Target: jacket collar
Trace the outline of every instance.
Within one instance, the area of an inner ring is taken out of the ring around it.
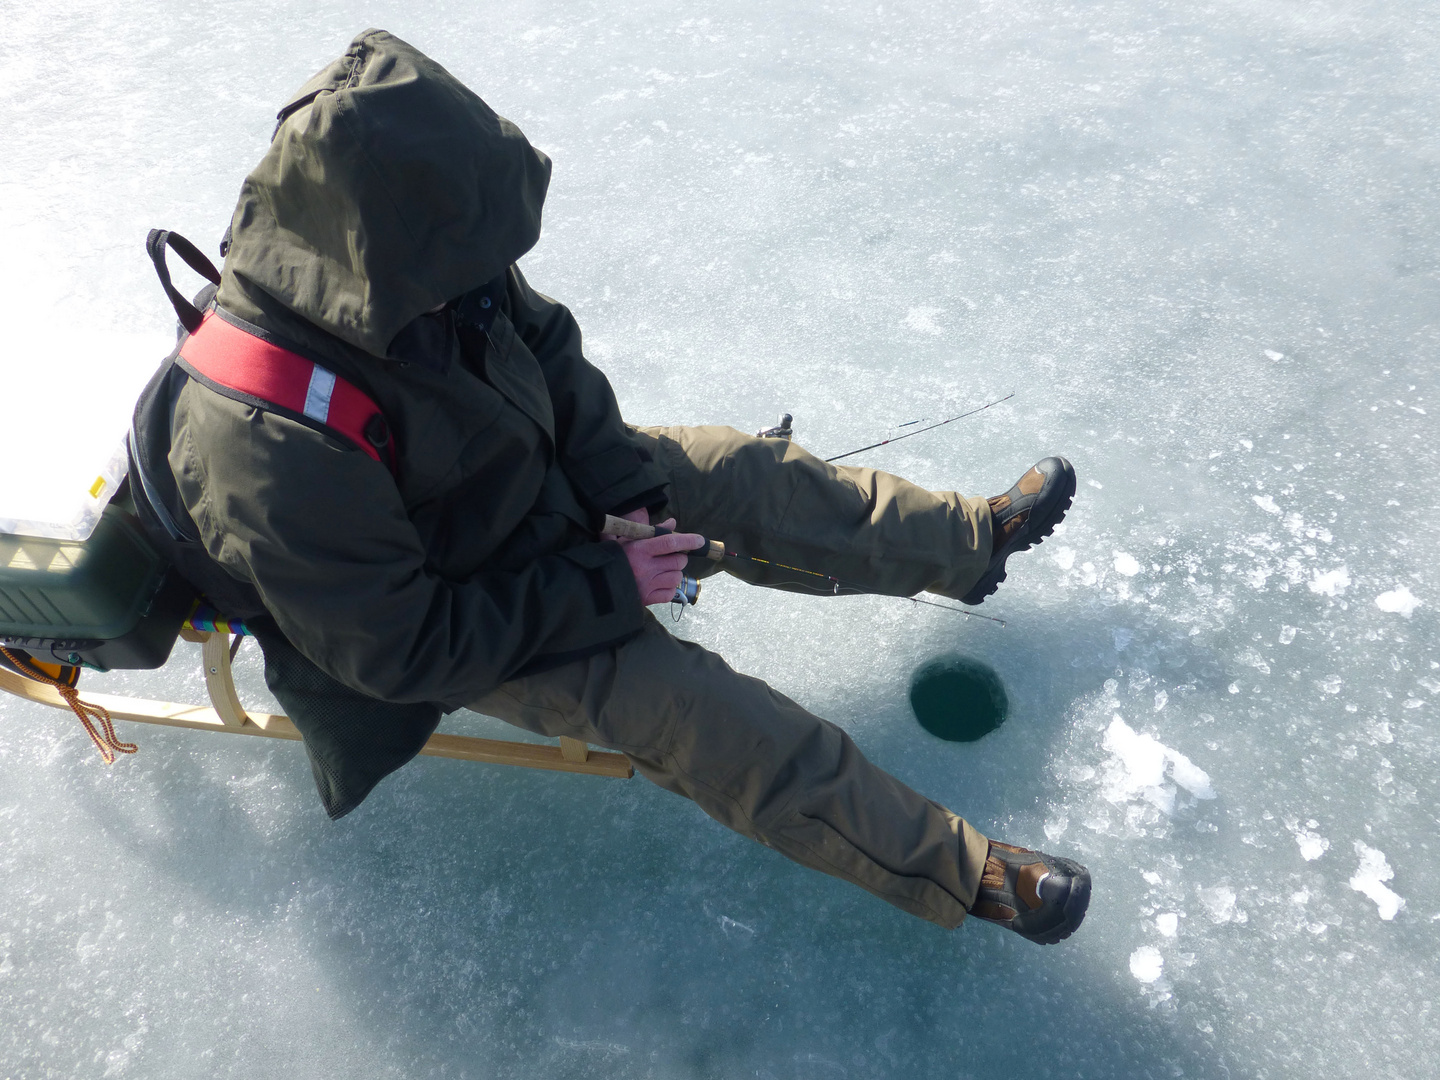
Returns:
[[[463,325],[477,329],[487,335],[493,324],[505,294],[506,275],[502,273],[483,286],[449,303],[439,312],[422,315],[406,325],[391,343],[388,352],[390,358],[405,363],[412,363],[440,373],[447,371],[455,356],[458,346],[457,325]]]

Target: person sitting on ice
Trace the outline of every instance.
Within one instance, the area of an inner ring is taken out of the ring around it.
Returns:
[[[198,298],[191,342],[243,359],[259,348],[303,358],[310,375],[303,411],[236,392],[182,363],[150,385],[147,416],[167,418],[157,439],[132,445],[144,520],[170,538],[183,573],[231,616],[245,618],[263,648],[267,683],[303,735],[326,812],[338,819],[420,750],[444,713],[467,707],[545,736],[570,736],[623,753],[648,780],[692,800],[726,827],[946,928],[974,915],[1048,944],[1077,929],[1089,903],[1090,873],[1076,862],[997,842],[866,760],[846,733],[696,644],[674,638],[646,607],[670,600],[684,573],[726,571],[762,587],[811,591],[813,582],[774,564],[817,570],[851,590],[907,597],[922,590],[978,605],[1005,579],[1007,558],[1040,542],[1062,519],[1076,487],[1067,461],[1048,456],[996,499],[928,491],[883,471],[828,465],[788,440],[755,438],[724,427],[629,427],[605,376],[586,359],[572,313],[531,287],[515,262],[537,242],[552,162],[431,58],[386,32],[369,30],[284,104],[269,150],[243,184],[225,244],[222,281]],[[358,443],[313,420],[312,397],[330,409],[342,391],[379,407]],[[600,537],[605,514],[687,530],[634,541]],[[741,557],[717,565],[688,556],[707,536],[720,538]]]

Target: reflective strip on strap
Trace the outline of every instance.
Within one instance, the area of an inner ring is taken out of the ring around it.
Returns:
[[[336,375],[319,365],[313,365],[313,369],[308,385],[307,392],[302,412],[307,416],[322,423],[327,423],[330,407],[331,398],[336,382]]]
[[[234,325],[212,312],[206,314],[200,327],[184,342],[180,355],[194,370],[221,387],[304,416],[345,437],[369,457],[393,469],[394,453],[392,441],[390,461],[386,461],[366,436],[366,428],[381,411],[374,401],[356,386],[327,369]]]

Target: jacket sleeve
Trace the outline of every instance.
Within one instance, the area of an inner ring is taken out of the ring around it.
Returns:
[[[463,706],[511,677],[595,652],[628,639],[643,627],[644,610],[624,553],[613,543],[586,543],[561,553],[541,557],[518,572],[483,572],[461,582],[442,579],[428,567],[425,550],[389,474],[374,460],[291,420],[226,399],[192,383],[181,393],[186,422],[177,424],[169,461],[180,492],[209,553],[235,576],[253,583],[287,639],[323,670],[362,693],[393,702],[433,701],[452,709]]]
[[[555,418],[557,451],[562,469],[591,509],[602,513],[621,512],[663,502],[667,477],[625,427],[612,387],[603,373],[583,356],[581,331],[569,309],[532,289],[517,267],[512,265],[508,271],[507,296],[510,317],[518,335],[539,363],[549,390]]]

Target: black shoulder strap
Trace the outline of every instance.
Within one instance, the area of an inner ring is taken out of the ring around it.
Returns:
[[[188,240],[179,234],[164,230],[151,229],[147,237],[146,249],[155,267],[158,277],[182,324],[188,332],[193,333],[199,328],[203,314],[173,286],[166,262],[166,246],[173,249],[191,269],[205,277],[214,284],[219,285],[222,277],[208,258]]]

